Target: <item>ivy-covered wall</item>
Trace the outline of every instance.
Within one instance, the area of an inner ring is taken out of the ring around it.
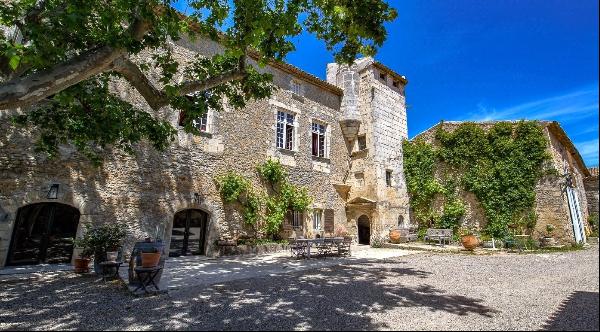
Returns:
[[[542,237],[546,224],[551,223],[559,227],[556,237],[568,239],[572,236],[568,208],[565,204],[561,189],[560,167],[554,157],[551,139],[544,123],[536,121],[476,123],[469,122],[446,124],[442,123],[422,134],[412,141],[404,141],[405,170],[408,190],[411,198],[412,220],[423,231],[429,227],[458,229],[464,226],[480,231],[483,235],[503,238],[511,234],[523,232]]]

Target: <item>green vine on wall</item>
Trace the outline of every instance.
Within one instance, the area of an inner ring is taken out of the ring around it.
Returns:
[[[241,175],[231,171],[216,179],[223,199],[228,203],[238,202],[242,208],[242,215],[246,224],[252,226],[256,233],[273,237],[277,235],[288,211],[306,211],[313,201],[306,188],[293,185],[288,180],[288,174],[278,160],[270,159],[257,167],[258,175],[271,187],[261,192],[253,188],[250,181]]]
[[[549,157],[546,151],[547,142],[541,125],[534,121],[521,121],[516,123],[506,122],[498,122],[485,131],[480,124],[468,123],[460,124],[452,133],[443,129],[443,125],[439,126],[435,134],[435,144],[430,144],[418,139],[412,142],[404,141],[404,164],[408,191],[411,197],[411,206],[420,225],[424,227],[439,226],[456,229],[460,225],[460,221],[465,212],[464,204],[457,195],[457,188],[473,193],[483,207],[487,220],[483,233],[498,237],[509,236],[509,228],[514,226],[532,229],[535,225],[536,217],[533,211],[535,203],[535,186],[538,180],[544,176],[544,164]],[[433,209],[434,200],[441,197],[445,200],[442,214]]]

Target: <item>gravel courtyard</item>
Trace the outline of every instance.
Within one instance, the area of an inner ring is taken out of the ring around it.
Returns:
[[[368,329],[399,330],[449,329],[454,330],[534,330],[545,329],[598,330],[598,292],[599,286],[598,245],[586,250],[566,253],[509,255],[416,254],[383,260],[351,263],[271,276],[237,280],[149,297],[134,297],[118,282],[103,283],[95,277],[75,275],[67,272],[0,279],[0,330],[23,329],[147,330],[172,329],[244,330],[283,329],[362,330]]]

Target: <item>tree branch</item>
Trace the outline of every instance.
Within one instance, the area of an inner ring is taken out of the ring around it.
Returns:
[[[150,106],[152,109],[156,110],[168,104],[168,99],[165,93],[157,89],[135,63],[124,57],[115,60],[114,65],[114,70],[120,74],[140,93]]]
[[[29,106],[61,91],[73,85],[90,78],[107,70],[111,65],[113,61],[124,54],[125,50],[105,46],[97,49],[86,52],[48,70],[37,72],[22,78],[18,77],[8,81],[0,85],[0,110]]]
[[[152,109],[157,110],[169,104],[168,98],[165,92],[157,89],[136,64],[124,57],[115,60],[113,69],[124,77],[144,98]],[[246,76],[245,67],[243,66],[233,71],[227,72],[221,75],[209,78],[205,80],[189,81],[176,86],[179,96],[186,95],[192,93],[205,91],[225,83],[242,79]]]

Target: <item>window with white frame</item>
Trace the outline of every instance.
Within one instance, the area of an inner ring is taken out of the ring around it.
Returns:
[[[295,228],[302,228],[302,212],[300,211],[293,211],[292,214],[292,227]]]
[[[291,80],[290,84],[290,88],[293,93],[300,96],[302,95],[302,84],[299,82],[295,80]]]
[[[295,115],[293,114],[281,111],[278,111],[277,116],[277,129],[276,138],[277,148],[281,148],[290,150],[294,150],[295,122]]]
[[[200,132],[209,132],[208,120],[209,116],[209,111],[207,111],[200,117],[192,120],[192,125],[197,128]],[[180,111],[178,123],[180,127],[185,125],[186,116],[187,116],[185,112],[184,111]]]
[[[312,155],[319,157],[327,157],[326,152],[326,125],[316,122],[312,122]]]
[[[322,218],[323,210],[319,209],[314,209],[313,212],[313,229],[316,230],[321,230],[322,228]]]

